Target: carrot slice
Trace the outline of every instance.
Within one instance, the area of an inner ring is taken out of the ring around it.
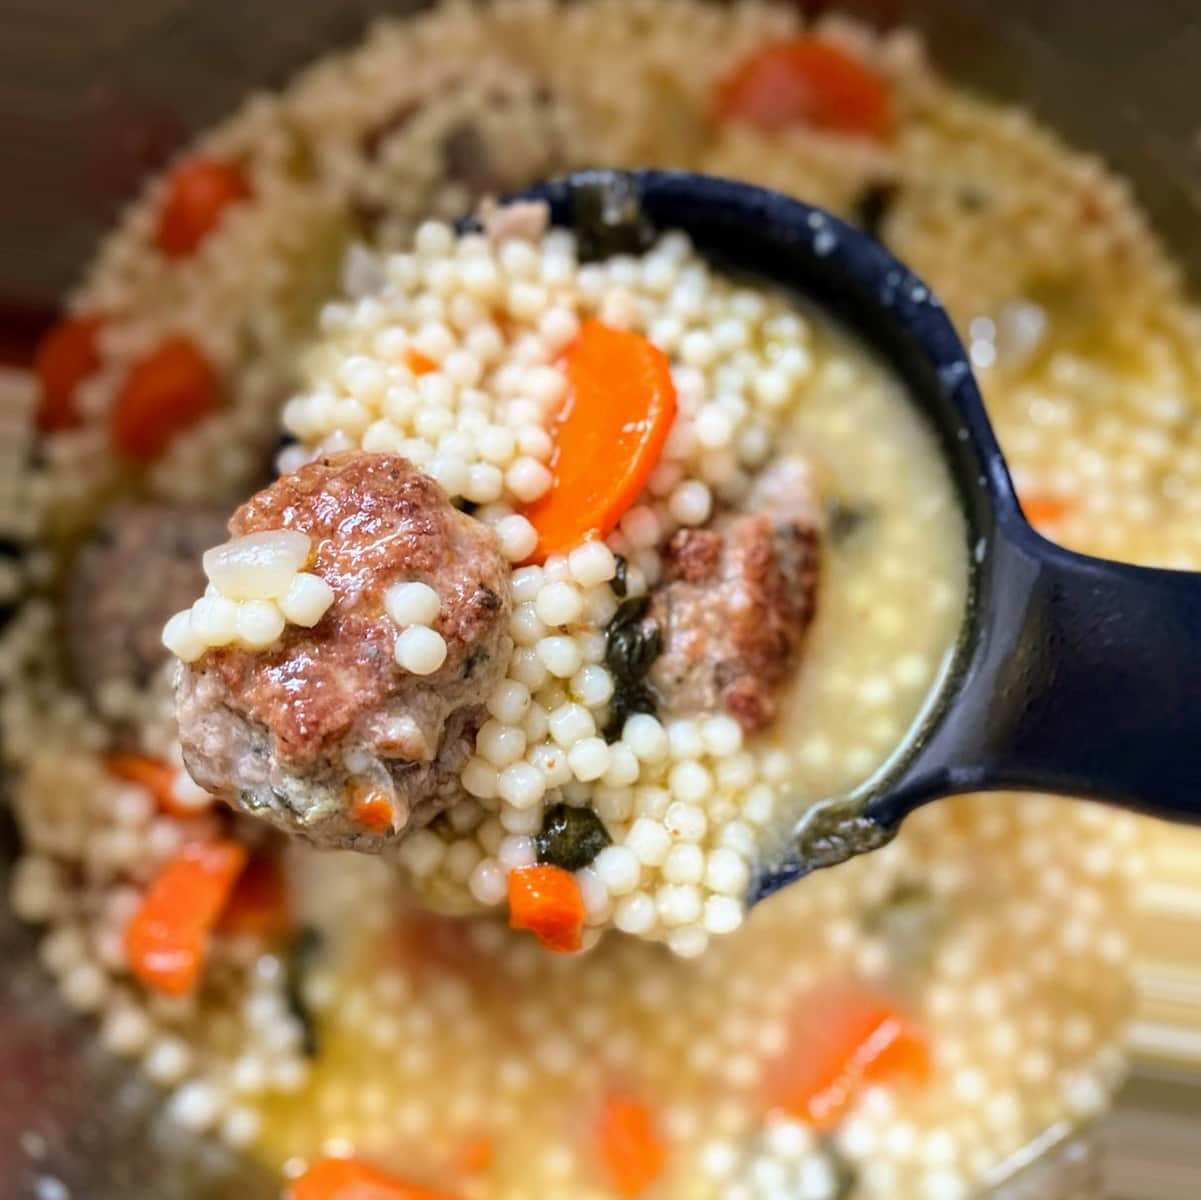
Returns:
[[[920,1084],[930,1076],[930,1054],[924,1035],[884,997],[854,984],[822,989],[807,998],[794,1015],[790,1047],[767,1077],[767,1099],[773,1106],[782,1107],[824,1132],[834,1128],[868,1085],[890,1081]]]
[[[76,388],[102,365],[96,340],[104,320],[98,316],[82,316],[63,320],[55,325],[42,337],[35,351],[34,368],[39,384],[40,393],[36,417],[39,428],[47,432],[56,432],[76,427],[80,422],[75,396]]]
[[[667,1147],[656,1131],[651,1112],[645,1104],[632,1099],[610,1098],[603,1106],[596,1129],[596,1141],[599,1160],[614,1189],[623,1197],[638,1197],[659,1178],[666,1164]]]
[[[196,987],[203,965],[207,936],[216,923],[245,864],[248,853],[240,843],[224,840],[185,846],[154,880],[125,931],[125,950],[132,974],[145,986],[170,995],[185,995]]]
[[[1037,529],[1056,523],[1069,513],[1073,506],[1070,500],[1047,493],[1042,493],[1019,498],[1024,515],[1029,523]]]
[[[547,493],[524,510],[538,534],[538,544],[531,561],[540,562],[552,554],[567,552],[591,535],[605,536],[639,496],[662,451],[676,413],[676,394],[667,356],[643,336],[588,320],[566,353],[565,363],[569,393],[552,429],[555,445],[550,465],[554,479]]]
[[[487,1171],[492,1164],[495,1154],[495,1148],[492,1140],[484,1135],[470,1140],[462,1147],[458,1157],[458,1168],[463,1174],[477,1175]]]
[[[395,816],[392,803],[384,792],[374,789],[368,789],[356,795],[351,805],[351,816],[360,826],[372,832],[387,832],[392,828]]]
[[[175,168],[168,176],[156,232],[156,245],[169,259],[189,256],[218,225],[229,207],[250,198],[251,188],[242,169],[232,162],[203,157],[192,159]]]
[[[327,1158],[316,1161],[287,1191],[287,1200],[453,1200],[445,1194],[407,1184],[362,1163],[350,1159]]]
[[[408,349],[405,354],[405,363],[413,374],[419,377],[437,370],[438,365],[434,360],[414,349]]]
[[[562,868],[548,865],[540,865],[516,869],[508,874],[508,894],[511,928],[531,930],[544,947],[555,952],[572,952],[580,949],[585,910],[579,885],[571,873]]]
[[[287,883],[277,858],[267,855],[256,855],[251,857],[237,879],[229,899],[220,916],[218,926],[222,932],[253,935],[269,938],[280,937],[291,931],[292,923]]]
[[[890,133],[894,123],[893,100],[889,82],[864,62],[826,40],[802,36],[771,42],[753,53],[719,84],[715,106],[720,119],[741,121],[769,131],[795,124],[808,124],[837,132],[883,139]]]
[[[212,367],[190,340],[176,336],[164,342],[152,353],[133,367],[118,395],[112,417],[111,432],[114,448],[126,459],[139,463],[149,463],[160,455],[176,435],[205,417],[217,407],[219,398],[218,382]]]
[[[106,771],[115,777],[138,784],[150,791],[162,811],[179,818],[189,818],[197,815],[197,808],[180,802],[175,792],[177,770],[163,760],[144,755],[128,752],[117,752],[109,755],[105,761]]]

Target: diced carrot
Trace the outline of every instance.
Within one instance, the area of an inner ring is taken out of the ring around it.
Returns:
[[[419,377],[437,370],[438,365],[433,359],[411,348],[405,352],[405,363],[413,374]]]
[[[132,974],[147,987],[171,995],[182,995],[194,990],[202,970],[208,933],[213,929],[246,862],[247,852],[241,844],[227,840],[187,844],[165,867],[151,885],[125,931],[125,950]]]
[[[106,770],[115,777],[138,784],[150,791],[162,811],[179,818],[189,818],[197,815],[197,807],[180,802],[175,790],[178,771],[165,761],[145,755],[127,752],[116,752],[108,756],[105,762]]]
[[[552,554],[565,553],[591,535],[603,536],[610,532],[639,495],[662,452],[676,412],[676,394],[667,355],[641,335],[588,320],[564,357],[569,393],[551,431],[555,444],[550,465],[554,479],[548,492],[524,510],[538,534],[538,544],[531,561],[540,562]]]
[[[768,1103],[790,1112],[824,1132],[834,1128],[868,1085],[886,1082],[923,1083],[930,1073],[929,1050],[923,1033],[885,998],[861,985],[847,984],[822,989],[808,997],[794,1014],[789,1048],[768,1074],[766,1086]]]
[[[512,870],[508,876],[508,894],[511,928],[531,930],[545,948],[558,952],[573,952],[580,948],[585,911],[579,884],[571,873],[562,868],[548,865],[536,865]]]
[[[493,1163],[495,1148],[492,1139],[485,1136],[470,1139],[462,1148],[458,1157],[458,1168],[462,1174],[477,1175],[487,1171]]]
[[[325,1158],[314,1163],[287,1191],[287,1200],[453,1200],[445,1194],[410,1185],[365,1164],[349,1159]]]
[[[1070,500],[1048,493],[1041,493],[1019,498],[1024,516],[1031,525],[1040,530],[1045,526],[1055,524],[1070,512],[1073,506]]]
[[[169,259],[189,256],[219,224],[228,208],[251,197],[252,192],[245,174],[237,164],[215,158],[199,157],[183,163],[172,171],[167,178],[156,234],[156,245]]]
[[[76,427],[80,422],[75,393],[78,386],[98,369],[101,363],[97,341],[103,321],[98,315],[67,318],[57,323],[42,337],[35,351],[34,366],[40,389],[36,418],[39,428],[47,432],[56,432]]]
[[[596,1128],[596,1143],[599,1160],[614,1189],[623,1197],[638,1197],[658,1179],[666,1165],[667,1147],[658,1134],[649,1108],[640,1101],[623,1098],[609,1098],[602,1108]]]
[[[222,932],[254,935],[267,938],[281,937],[292,929],[292,919],[286,878],[277,859],[272,855],[261,854],[252,856],[236,881],[229,899],[222,912],[218,924]]]
[[[112,416],[111,433],[114,447],[125,459],[146,464],[158,457],[176,435],[205,417],[219,405],[219,388],[217,378],[210,364],[189,339],[174,336],[131,369],[118,395]]]
[[[360,826],[372,832],[385,833],[393,827],[395,815],[392,802],[385,793],[377,789],[361,789],[355,794],[350,807],[351,816]]]
[[[795,124],[806,124],[842,133],[884,138],[891,132],[894,120],[892,91],[887,80],[860,59],[828,41],[803,35],[769,43],[751,54],[719,84],[715,104],[719,118],[744,122],[769,131]]]

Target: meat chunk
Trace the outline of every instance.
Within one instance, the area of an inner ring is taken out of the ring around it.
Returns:
[[[143,689],[169,657],[161,641],[162,625],[175,611],[188,606],[205,587],[201,563],[202,552],[225,539],[225,513],[215,509],[161,504],[121,504],[110,510],[77,554],[67,585],[67,646],[78,682],[99,710],[108,713],[107,696],[113,683]]]
[[[820,556],[820,513],[807,464],[798,459],[783,459],[764,475],[752,496],[752,506],[762,511],[721,516],[711,528],[678,530],[666,547],[664,577],[652,595],[648,616],[661,630],[662,650],[648,676],[666,715],[685,715],[725,709],[750,733],[768,725],[775,713],[774,692],[793,672],[803,638],[814,616]]]
[[[177,687],[177,708],[185,763],[196,781],[241,809],[319,844],[379,852],[465,796],[458,779],[485,715],[484,702],[505,671],[511,649],[509,568],[490,529],[454,508],[440,487],[399,456],[353,452],[325,458],[281,478],[243,505],[228,523],[233,536],[284,527],[308,533],[316,549],[309,570],[323,577],[336,594],[332,607],[312,629],[288,626],[278,646],[264,651],[218,648],[182,670]],[[383,594],[393,583],[424,582],[439,594],[442,607],[434,625],[447,644],[446,662],[432,675],[416,676],[396,665],[392,651],[399,630],[384,609]]]

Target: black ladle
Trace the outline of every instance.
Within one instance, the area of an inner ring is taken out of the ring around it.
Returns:
[[[535,188],[521,197],[548,201],[555,224],[577,227],[595,254],[640,249],[654,230],[682,229],[716,265],[796,291],[829,309],[877,350],[899,375],[938,436],[960,496],[968,533],[969,586],[960,639],[918,725],[888,762],[853,794],[818,803],[807,811],[779,859],[759,872],[752,899],[761,898],[817,868],[834,864],[891,840],[904,816],[933,798],[989,790],[1033,790],[1107,801],[1148,815],[1201,822],[1201,575],[1143,568],[1073,554],[1038,535],[1024,518],[962,345],[938,299],[923,282],[871,237],[825,212],[780,194],[727,180],[681,172],[582,172]]]

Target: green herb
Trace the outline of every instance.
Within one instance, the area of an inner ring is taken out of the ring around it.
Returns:
[[[288,952],[285,982],[285,997],[289,1011],[302,1026],[302,1047],[307,1057],[316,1057],[319,1045],[316,1021],[305,996],[305,990],[307,979],[323,948],[323,938],[319,930],[309,925],[300,929],[293,940]]]
[[[619,738],[626,719],[634,713],[656,713],[657,699],[653,691],[645,682],[646,677],[662,650],[662,633],[657,623],[646,619],[649,596],[625,599],[606,628],[606,664],[614,676],[615,689],[610,708],[611,718],[604,732],[607,740],[611,742]]]
[[[620,254],[641,254],[650,247],[655,237],[655,230],[642,211],[639,196],[631,180],[619,173],[597,172],[594,182],[578,185],[574,190],[573,225],[576,236],[578,257],[581,262],[599,261]]]
[[[621,598],[626,598],[628,590],[628,561],[623,555],[617,554],[616,559],[616,569],[614,577],[610,585],[615,595]]]
[[[610,844],[611,839],[599,817],[592,809],[559,803],[545,812],[541,829],[534,839],[538,861],[572,871],[579,870],[589,865],[604,848]]]
[[[863,529],[876,519],[877,513],[873,506],[849,504],[839,499],[831,498],[826,503],[827,533],[832,544],[838,546],[844,545],[861,533]]]
[[[900,189],[894,182],[875,182],[867,186],[854,202],[853,219],[863,230],[878,241],[882,240],[883,225],[896,202]]]

